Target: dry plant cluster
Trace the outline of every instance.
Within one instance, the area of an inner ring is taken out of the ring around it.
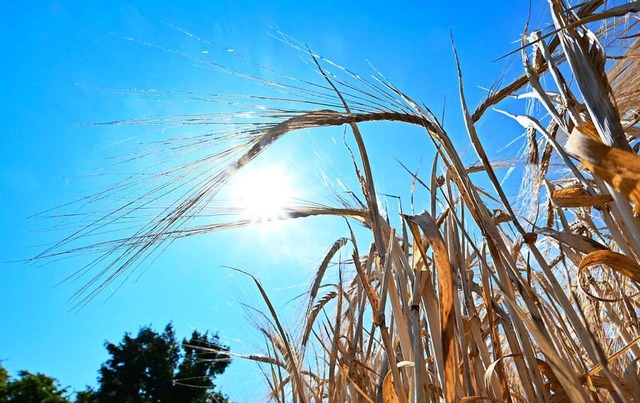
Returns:
[[[462,73],[458,66],[460,96],[466,131],[480,164],[465,166],[449,135],[431,111],[400,91],[379,74],[371,82],[300,47],[321,75],[320,84],[283,76],[276,82],[238,72],[231,72],[290,95],[276,98],[240,97],[217,101],[244,109],[236,114],[173,117],[170,124],[222,125],[222,129],[174,140],[165,150],[196,158],[151,177],[132,177],[86,203],[138,188],[137,196],[113,208],[38,257],[49,258],[69,253],[102,252],[77,275],[100,269],[76,296],[82,305],[117,278],[129,276],[140,264],[179,238],[252,223],[242,219],[211,224],[202,220],[221,212],[216,197],[225,183],[281,137],[296,130],[344,125],[355,138],[354,169],[361,186],[361,198],[341,199],[338,207],[307,203],[287,208],[287,219],[336,214],[367,229],[371,238],[358,239],[354,231],[335,242],[318,268],[308,292],[308,303],[300,330],[286,328],[258,279],[253,277],[266,304],[263,332],[269,353],[244,357],[259,362],[271,391],[269,398],[278,401],[337,401],[372,402],[480,401],[533,402],[640,401],[639,369],[640,193],[639,121],[640,97],[638,21],[639,1],[612,6],[596,0],[570,6],[559,0],[548,0],[554,25],[542,31],[526,31],[520,47],[523,75],[504,86],[494,86],[474,111],[465,102]],[[426,188],[428,210],[391,220],[381,209],[360,123],[387,121],[419,126],[437,151],[430,177],[413,176],[416,186]],[[521,124],[526,139],[520,203],[508,199],[475,127],[493,107]],[[136,228],[126,237],[75,247],[71,244],[118,225]],[[499,107],[513,98],[530,105],[532,113],[517,115]],[[153,211],[153,201],[179,194],[171,202]],[[333,264],[341,252],[350,257]],[[123,123],[167,123],[150,120]],[[226,67],[202,62],[227,71]]]

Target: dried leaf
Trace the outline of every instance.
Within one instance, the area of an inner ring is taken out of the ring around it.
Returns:
[[[589,253],[581,262],[579,266],[579,272],[580,274],[589,268],[600,265],[604,265],[621,274],[638,282],[640,282],[640,266],[635,261],[624,255],[610,250],[601,250]]]
[[[399,400],[394,388],[393,379],[391,372],[389,371],[385,377],[382,386],[382,399],[383,403],[399,403]]]
[[[543,228],[536,231],[539,234],[549,236],[563,244],[584,253],[589,253],[600,250],[606,250],[607,247],[596,241],[585,236],[558,231],[548,228]]]
[[[612,186],[618,192],[637,205],[640,201],[640,157],[636,154],[613,147],[608,146],[600,142],[593,139],[586,133],[590,132],[582,126],[573,130],[566,145],[567,152],[581,160],[585,167]]]
[[[456,390],[455,345],[454,323],[455,319],[454,304],[454,296],[453,271],[446,246],[435,221],[427,212],[423,211],[420,215],[412,216],[404,216],[407,221],[421,253],[423,260],[427,261],[425,250],[419,241],[420,235],[418,227],[422,230],[434,253],[438,282],[438,289],[440,305],[440,314],[442,337],[442,352],[444,360],[445,401],[450,402],[455,401]]]
[[[554,191],[551,196],[554,203],[557,207],[588,207],[601,206],[614,200],[610,195],[597,194],[599,195],[592,195],[580,185],[575,185],[564,188],[561,188]]]

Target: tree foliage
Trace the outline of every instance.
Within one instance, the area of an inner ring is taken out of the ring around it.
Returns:
[[[99,387],[95,392],[87,391],[77,398],[87,402],[93,401],[102,402],[211,402],[226,401],[225,397],[215,390],[214,380],[216,376],[222,374],[230,362],[227,347],[220,345],[218,336],[194,331],[189,339],[183,339],[182,343],[177,342],[173,326],[169,323],[161,334],[148,327],[141,328],[136,338],[127,333],[119,344],[105,343],[111,358],[101,366],[99,373]]]
[[[0,402],[2,402],[6,401],[7,395],[7,385],[9,378],[8,373],[5,368],[0,365]]]
[[[218,335],[211,335],[194,331],[189,339],[184,338],[181,343],[178,342],[172,325],[168,324],[162,333],[158,333],[149,327],[142,327],[135,338],[127,332],[119,344],[107,343],[105,345],[110,357],[100,368],[97,389],[90,388],[76,393],[75,403],[101,403],[106,402],[139,403],[190,402],[194,403],[227,402],[226,397],[216,390],[215,377],[223,373],[230,363],[229,348],[220,343]],[[0,365],[0,403],[70,403],[68,389],[60,387],[56,379],[40,373],[34,374],[27,371],[19,371],[17,379],[12,379],[5,368]]]
[[[23,403],[71,403],[67,396],[67,388],[61,388],[56,379],[40,373],[33,374],[28,371],[19,371],[17,379],[10,379],[7,370],[0,366],[0,402]]]

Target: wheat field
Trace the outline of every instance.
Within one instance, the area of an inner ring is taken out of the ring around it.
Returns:
[[[288,97],[243,97],[219,102],[251,110],[190,118],[218,122],[230,120],[238,123],[213,135],[178,138],[170,146],[185,153],[215,144],[218,150],[173,168],[170,175],[157,175],[151,186],[101,215],[35,258],[49,259],[71,254],[93,253],[99,256],[77,272],[90,278],[75,296],[79,307],[179,238],[254,224],[247,218],[209,224],[201,218],[233,207],[216,205],[220,190],[237,174],[282,137],[304,128],[343,127],[354,140],[353,167],[360,184],[353,198],[338,197],[335,206],[309,202],[286,207],[282,220],[327,215],[344,217],[351,226],[366,229],[339,235],[315,272],[306,297],[301,325],[288,329],[258,279],[249,273],[267,307],[260,330],[266,341],[266,353],[240,356],[258,362],[273,401],[399,402],[456,401],[557,402],[640,401],[639,359],[640,203],[640,105],[638,1],[613,6],[599,0],[570,5],[560,0],[549,0],[551,24],[543,30],[525,26],[521,44],[515,50],[522,62],[521,75],[505,85],[492,87],[475,108],[465,101],[463,71],[458,63],[459,90],[467,141],[479,163],[467,166],[435,113],[379,75],[375,80],[366,79],[323,58],[291,40],[291,47],[305,55],[321,76],[319,84],[284,77],[279,82],[231,71],[261,85],[287,92]],[[429,174],[406,173],[428,195],[427,210],[390,218],[382,208],[365,142],[365,121],[417,126],[430,141],[436,154]],[[511,163],[491,160],[475,127],[494,110],[514,119],[521,128],[512,137],[524,136],[526,144],[516,170],[522,183],[518,202],[509,197],[495,171]],[[134,230],[108,241],[92,242],[91,234],[107,228],[132,225]],[[94,200],[144,184],[126,180]],[[150,201],[177,194],[173,201],[149,213]],[[506,103],[515,100],[528,105],[528,114],[514,113]],[[80,239],[84,246],[69,246]]]

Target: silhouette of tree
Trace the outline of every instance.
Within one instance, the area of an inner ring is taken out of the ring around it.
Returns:
[[[40,373],[33,374],[28,371],[20,371],[18,374],[18,379],[10,379],[7,370],[0,366],[0,402],[21,403],[70,403],[71,401],[66,398],[67,389],[60,387],[56,379]]]
[[[193,332],[190,339],[183,339],[181,345],[177,342],[173,326],[169,323],[160,334],[148,327],[142,327],[135,338],[127,333],[119,344],[106,343],[106,347],[111,357],[102,366],[99,372],[99,388],[94,392],[89,390],[77,395],[84,402],[116,402],[130,403],[163,402],[216,402],[228,400],[219,392],[215,391],[214,377],[223,373],[230,362],[228,347],[221,345],[217,335],[211,336],[207,333]]]

